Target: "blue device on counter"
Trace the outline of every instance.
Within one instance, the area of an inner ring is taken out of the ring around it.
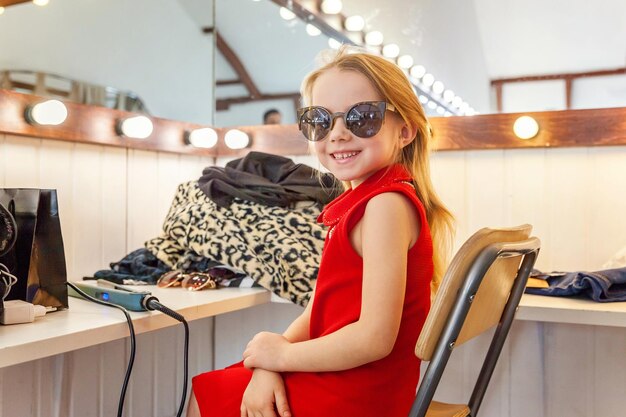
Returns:
[[[146,297],[152,294],[148,291],[135,291],[105,280],[99,280],[95,283],[82,281],[74,282],[76,286],[89,295],[100,300],[121,306],[131,311],[147,311],[143,302]],[[75,290],[69,287],[69,295],[78,298],[82,298]]]

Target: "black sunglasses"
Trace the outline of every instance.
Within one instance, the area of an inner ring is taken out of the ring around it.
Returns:
[[[332,129],[337,118],[342,117],[345,125],[353,134],[361,138],[369,138],[377,134],[380,130],[383,124],[386,111],[396,111],[393,105],[389,104],[384,101],[368,101],[358,103],[352,106],[348,111],[332,113],[326,108],[319,106],[312,106],[298,109],[297,117],[299,129],[309,141],[320,141],[326,138],[328,134]]]

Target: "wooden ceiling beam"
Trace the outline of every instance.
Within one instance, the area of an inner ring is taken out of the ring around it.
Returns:
[[[491,79],[491,85],[493,86],[501,84],[510,83],[536,81],[559,80],[572,80],[578,78],[598,76],[605,76],[626,74],[626,67],[622,68],[603,70],[584,72],[570,73],[537,75],[509,78]]]
[[[253,99],[262,96],[262,94],[254,83],[251,77],[243,64],[236,54],[219,33],[220,32],[215,31],[216,37],[216,42],[218,49],[229,63],[247,89]]]
[[[219,99],[216,100],[216,111],[222,111],[227,110],[231,105],[236,104],[240,104],[249,102],[253,101],[276,100],[280,100],[287,99],[292,100],[295,102],[299,101],[300,97],[300,93],[285,93],[281,94],[267,94],[254,98],[248,96]]]
[[[234,79],[230,80],[217,80],[216,82],[216,86],[220,86],[237,85],[242,83],[240,79]]]

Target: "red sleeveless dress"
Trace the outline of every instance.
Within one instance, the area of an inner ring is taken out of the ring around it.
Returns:
[[[355,189],[349,190],[327,205],[318,219],[329,227],[320,265],[310,323],[310,338],[317,338],[333,332],[350,323],[357,321],[360,316],[363,260],[353,249],[349,240],[349,233],[362,217],[367,203],[375,195],[386,192],[397,192],[403,194],[413,202],[419,214],[421,229],[418,240],[408,252],[406,291],[400,328],[393,350],[387,357],[352,369],[334,372],[286,372],[282,373],[293,417],[359,416],[364,417],[407,417],[413,400],[418,382],[420,362],[414,354],[415,345],[430,306],[430,284],[433,272],[431,236],[423,206],[417,197],[409,175],[399,164],[376,172]],[[206,373],[193,377],[193,389],[203,417],[239,417],[241,400],[252,373],[239,363],[226,369]]]

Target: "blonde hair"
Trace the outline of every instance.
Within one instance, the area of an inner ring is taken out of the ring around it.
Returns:
[[[404,72],[397,66],[384,58],[371,54],[354,50],[350,47],[342,47],[331,60],[321,67],[308,74],[301,86],[302,97],[310,104],[314,84],[321,74],[333,67],[343,71],[354,71],[366,76],[383,99],[394,106],[404,123],[417,129],[413,140],[399,151],[398,162],[411,173],[416,193],[424,207],[433,242],[433,254],[434,272],[431,289],[435,292],[444,274],[454,232],[454,218],[435,192],[430,176],[429,156],[432,139],[431,127],[412,87]]]

